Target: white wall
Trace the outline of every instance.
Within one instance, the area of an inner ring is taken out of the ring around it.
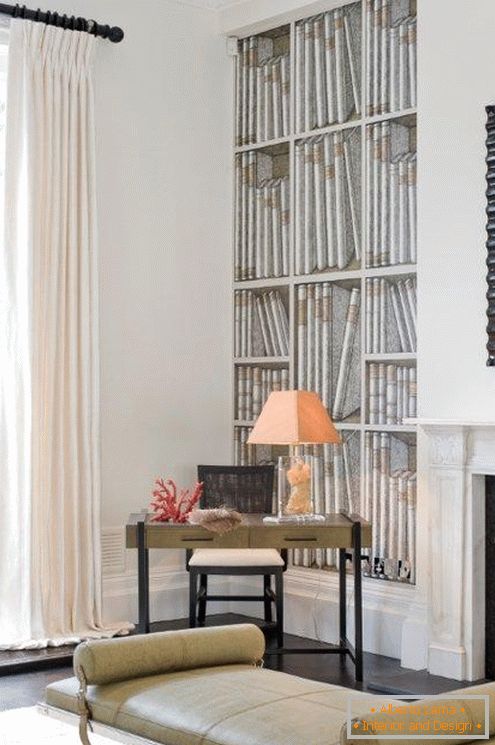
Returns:
[[[198,461],[219,462],[229,457],[229,378],[231,346],[230,293],[230,64],[214,13],[167,0],[73,0],[70,12],[124,28],[126,36],[122,44],[99,43],[96,71],[98,188],[99,194],[101,273],[101,382],[103,513],[103,527],[122,525],[130,511],[146,507],[154,477],[169,474],[185,485],[193,481]]]
[[[169,475],[185,486],[194,482],[196,463],[230,461],[231,259],[230,233],[231,199],[231,63],[214,12],[166,0],[70,0],[63,11],[122,27],[126,35],[121,45],[99,42],[95,75],[96,91],[97,153],[101,271],[101,392],[103,541],[114,535],[118,542],[113,547],[113,575],[105,580],[105,615],[136,619],[134,556],[123,555],[123,526],[129,513],[148,506],[154,478]],[[157,568],[153,585],[157,617],[165,617],[165,601],[172,599],[171,615],[185,611],[174,599],[185,580]],[[182,563],[182,556],[169,557],[161,551],[153,563]]]
[[[418,147],[418,236],[419,244],[418,313],[420,416],[435,418],[493,420],[495,415],[495,370],[486,367],[485,234],[485,128],[484,105],[495,102],[495,46],[492,41],[495,25],[495,4],[490,0],[419,0],[418,97],[419,110]]]

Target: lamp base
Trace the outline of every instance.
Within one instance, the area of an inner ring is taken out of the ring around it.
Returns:
[[[286,515],[268,515],[263,518],[263,523],[274,524],[307,524],[325,522],[325,515],[306,513],[308,514]]]

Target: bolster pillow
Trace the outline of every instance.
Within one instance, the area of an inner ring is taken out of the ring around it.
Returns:
[[[234,625],[173,631],[115,639],[87,641],[77,646],[74,656],[74,668],[76,675],[81,667],[88,685],[101,685],[136,678],[189,669],[234,664],[255,664],[262,659],[265,649],[265,642],[263,634],[258,627],[251,624]]]
[[[396,705],[414,705],[431,707],[445,705],[451,702],[452,706],[456,708],[456,713],[425,717],[423,721],[435,719],[443,723],[446,729],[440,729],[437,724],[437,731],[433,728],[429,731],[417,733],[417,742],[427,745],[436,745],[438,740],[432,739],[432,735],[442,735],[441,745],[457,745],[463,741],[459,739],[460,734],[464,736],[464,742],[469,741],[468,735],[479,736],[480,732],[477,727],[478,722],[484,727],[484,719],[485,707],[484,701],[474,701],[468,698],[448,699],[452,693],[461,696],[489,696],[489,717],[488,728],[490,737],[495,734],[495,682],[491,682],[484,684],[439,694],[437,698],[427,698],[414,701],[392,701]],[[367,742],[373,745],[404,745],[404,739],[396,738],[381,738],[378,733],[372,738],[363,739],[368,732],[362,726],[360,722],[370,716],[368,707],[361,717],[357,716],[352,721],[360,723],[357,728],[352,727],[353,732],[361,737],[357,739],[347,737],[347,723],[342,727],[340,741],[342,745],[362,745]],[[410,715],[397,713],[390,715],[377,713],[373,718],[376,723],[409,722]],[[375,702],[379,706],[383,703],[389,703],[385,695],[382,699],[376,697]],[[468,723],[465,733],[456,727]],[[374,701],[370,699],[370,707]],[[465,712],[458,711],[462,707]],[[413,717],[416,721],[419,717]]]

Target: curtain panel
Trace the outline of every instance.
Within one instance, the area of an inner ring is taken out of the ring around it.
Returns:
[[[93,637],[108,636],[128,630],[129,624],[104,625],[101,605],[98,308],[97,244],[92,69],[95,37],[16,18],[10,26],[7,103],[4,231],[0,260],[0,337],[3,333],[0,380],[0,648],[25,648],[58,645]]]

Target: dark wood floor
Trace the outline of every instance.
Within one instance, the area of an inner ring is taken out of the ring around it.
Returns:
[[[72,676],[71,662],[73,647],[27,652],[0,652],[0,711],[34,705],[44,699],[44,689],[49,683]],[[397,660],[367,653],[365,657],[365,682],[360,688],[374,692],[415,694],[419,696],[453,690],[462,686],[459,682],[430,675],[425,671],[411,671],[402,669]],[[353,665],[349,659],[341,659],[338,655],[298,654],[280,657],[267,654],[265,662],[266,667],[318,681],[338,684],[355,689]],[[230,614],[210,616],[207,625],[219,625],[227,623],[244,623],[250,619]],[[324,649],[325,644],[287,634],[285,638],[285,647],[320,646]],[[187,619],[153,624],[153,631],[187,628]],[[272,646],[271,636],[267,633],[267,646]],[[17,663],[23,666],[22,672],[15,672]]]

